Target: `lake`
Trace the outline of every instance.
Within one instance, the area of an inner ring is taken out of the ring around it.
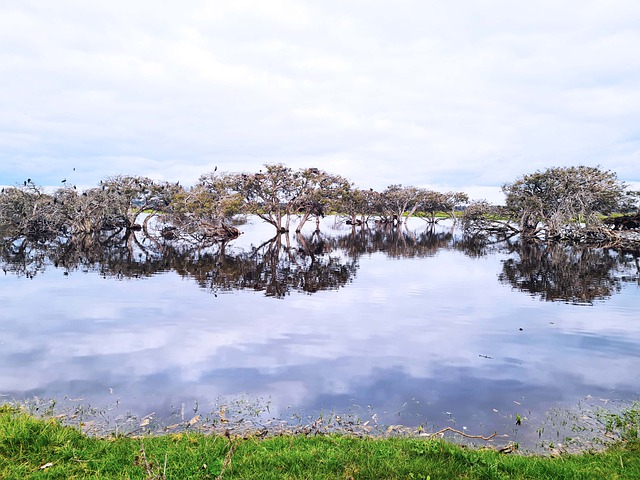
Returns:
[[[243,408],[291,423],[310,421],[321,415],[350,415],[372,425],[424,426],[426,432],[448,427],[480,436],[498,432],[498,436],[532,447],[543,441],[568,442],[573,430],[554,424],[553,413],[579,418],[583,410],[629,404],[640,399],[640,288],[636,255],[610,250],[518,245],[517,241],[492,243],[467,240],[448,220],[433,228],[418,218],[399,230],[352,227],[332,217],[323,219],[320,233],[314,233],[315,224],[270,243],[274,228],[250,216],[239,238],[224,246],[160,256],[142,240],[132,253],[110,253],[101,259],[84,254],[3,251],[3,273],[0,277],[0,400],[28,402],[56,399],[57,405],[91,406],[113,425],[133,416],[163,423],[229,408],[229,415],[249,415]]]

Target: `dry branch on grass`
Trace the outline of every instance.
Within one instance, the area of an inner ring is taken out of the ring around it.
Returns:
[[[455,433],[462,436],[466,438],[475,439],[480,439],[486,441],[488,441],[497,436],[497,432],[495,432],[491,435],[487,437],[479,435],[473,435],[467,434],[461,431],[454,429],[451,427],[446,427],[434,433],[428,435],[429,440],[430,439],[436,436],[441,435],[448,431]]]

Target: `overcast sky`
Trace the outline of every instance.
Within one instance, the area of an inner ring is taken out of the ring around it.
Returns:
[[[239,0],[146,1],[0,0],[0,184],[13,185],[29,178],[42,185],[58,185],[64,177],[81,186],[93,186],[108,175],[133,174],[190,184],[217,165],[219,171],[257,171],[265,163],[281,162],[295,168],[313,166],[346,176],[359,187],[382,189],[392,183],[467,191],[475,198],[494,199],[491,189],[527,173],[553,166],[590,165],[612,170],[625,182],[640,182],[640,3],[636,0],[472,0],[429,1],[425,0],[341,0],[337,1]]]

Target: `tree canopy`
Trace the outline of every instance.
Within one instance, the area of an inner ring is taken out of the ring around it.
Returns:
[[[517,219],[523,236],[532,237],[543,231],[547,236],[554,237],[560,235],[564,229],[573,229],[577,227],[599,225],[602,215],[617,211],[628,211],[632,206],[631,198],[626,192],[626,185],[617,179],[617,175],[610,171],[604,171],[596,167],[577,166],[573,167],[551,168],[522,176],[514,182],[506,184],[502,187],[506,197],[506,206]]]

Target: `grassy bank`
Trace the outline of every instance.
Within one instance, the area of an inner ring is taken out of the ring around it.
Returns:
[[[342,436],[278,436],[261,439],[257,437],[210,436],[185,433],[137,438],[127,437],[89,438],[75,428],[62,426],[55,419],[37,419],[11,406],[0,406],[0,479],[38,478],[82,479],[87,478],[176,479],[231,478],[244,479],[294,478],[307,479],[373,479],[382,478],[431,479],[452,478],[603,479],[640,479],[640,442],[636,439],[617,444],[603,452],[551,457],[504,454],[492,450],[466,449],[438,439],[398,438],[373,439]]]

